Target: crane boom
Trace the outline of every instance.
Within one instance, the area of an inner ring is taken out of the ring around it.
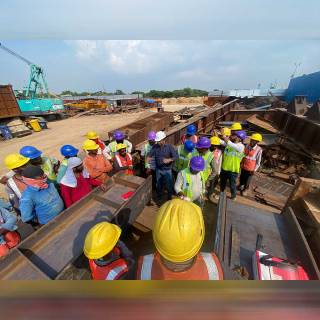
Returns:
[[[36,98],[37,90],[41,90],[41,92],[43,88],[48,96],[49,96],[49,91],[47,83],[45,79],[43,68],[35,64],[8,48],[1,43],[0,44],[0,48],[1,48],[8,53],[23,61],[29,65],[30,69],[30,73],[28,86],[26,87],[26,91],[25,96],[32,99]]]
[[[23,61],[29,65],[32,65],[33,63],[20,55],[16,53],[2,44],[1,42],[0,44],[0,48],[1,48],[10,54],[14,56]]]

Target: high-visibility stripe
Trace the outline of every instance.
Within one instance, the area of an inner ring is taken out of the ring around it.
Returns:
[[[211,253],[200,253],[206,265],[208,273],[209,280],[219,280],[219,273],[215,262]]]
[[[143,260],[141,268],[141,275],[140,279],[143,280],[151,280],[152,267],[154,258],[154,254],[150,254],[143,257]]]
[[[106,278],[106,280],[113,280],[117,279],[117,278],[123,271],[127,269],[127,266],[125,265],[117,267],[116,267],[109,272]]]
[[[119,167],[123,167],[122,163],[118,155],[115,155],[115,158],[119,166]]]
[[[14,178],[9,178],[7,182],[9,186],[13,191],[20,200],[22,196],[21,193],[13,179]]]

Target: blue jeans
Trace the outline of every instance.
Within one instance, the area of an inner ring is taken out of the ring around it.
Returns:
[[[156,169],[156,188],[158,200],[162,198],[162,193],[164,185],[165,186],[167,190],[168,194],[168,200],[171,200],[174,190],[173,188],[174,186],[173,178],[172,174],[172,170],[166,170]]]

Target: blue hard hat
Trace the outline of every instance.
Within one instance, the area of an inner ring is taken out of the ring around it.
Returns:
[[[77,155],[79,151],[79,150],[74,147],[71,145],[65,145],[61,147],[60,151],[62,155],[66,157],[66,156],[73,157],[77,156]]]
[[[186,142],[185,140],[184,146],[185,150],[189,151],[187,152],[192,152],[194,150],[195,146],[195,145],[192,141],[188,140]]]
[[[42,154],[42,152],[36,148],[32,146],[25,146],[20,149],[20,154],[30,159],[35,159],[41,156]]]
[[[209,149],[211,146],[211,144],[210,140],[206,137],[201,137],[198,142],[196,146],[197,148],[202,149]]]
[[[195,135],[197,131],[196,126],[192,124],[188,126],[187,127],[186,133],[189,135]]]
[[[190,161],[190,168],[195,171],[203,171],[205,168],[205,160],[200,156],[194,156],[196,157],[192,157]]]

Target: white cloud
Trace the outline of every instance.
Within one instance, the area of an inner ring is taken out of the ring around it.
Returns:
[[[172,41],[156,41],[134,40],[112,40],[102,41],[81,40],[77,41],[68,41],[75,49],[78,59],[87,63],[90,61],[96,65],[98,64],[102,69],[109,68],[116,73],[124,75],[129,74],[145,74],[156,71],[164,66],[173,65],[173,64],[178,65],[183,62],[183,56],[178,45]]]

